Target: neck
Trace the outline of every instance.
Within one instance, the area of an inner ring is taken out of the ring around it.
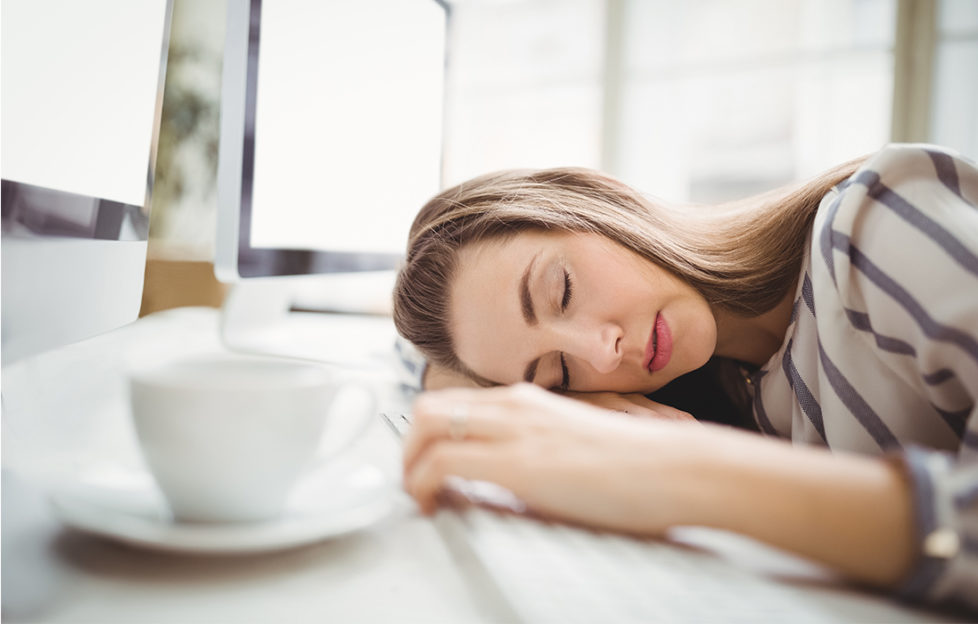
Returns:
[[[775,307],[759,316],[747,318],[723,311],[715,311],[717,323],[717,345],[714,355],[733,359],[760,366],[767,362],[780,348],[785,339],[794,301],[794,288],[791,288]]]

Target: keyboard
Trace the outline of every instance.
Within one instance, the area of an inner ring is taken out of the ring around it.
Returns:
[[[492,620],[566,623],[625,622],[755,622],[766,621],[815,622],[838,621],[837,614],[827,613],[792,587],[758,575],[706,551],[658,540],[646,540],[543,521],[522,514],[523,504],[507,491],[495,485],[458,479],[448,483],[456,509],[439,512],[434,521],[451,552],[463,563],[471,581],[495,611]],[[385,421],[399,437],[410,428],[410,417],[404,414],[384,415]]]

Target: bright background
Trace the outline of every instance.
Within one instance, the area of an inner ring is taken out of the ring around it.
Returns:
[[[451,4],[442,184],[449,185],[490,170],[514,167],[586,166],[609,171],[649,194],[676,201],[714,201],[739,197],[812,175],[837,163],[876,150],[889,141],[932,141],[978,156],[978,2],[971,0],[504,0],[454,0]],[[176,0],[152,230],[157,255],[208,260],[213,257],[217,120],[225,5],[221,0]],[[402,208],[408,220],[420,206],[406,203]]]

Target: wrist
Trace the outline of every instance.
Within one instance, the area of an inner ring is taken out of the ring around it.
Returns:
[[[672,474],[676,476],[671,481],[671,505],[673,512],[670,526],[698,526],[737,531],[742,531],[744,527],[741,516],[744,502],[740,494],[743,484],[738,476],[738,465],[742,463],[746,450],[741,443],[752,441],[753,435],[711,424],[704,424],[684,433],[676,446],[679,451]]]
[[[717,526],[723,518],[718,513],[718,506],[722,505],[722,497],[732,489],[724,479],[724,473],[713,456],[714,437],[711,431],[715,426],[695,423],[653,421],[647,438],[632,437],[636,451],[634,457],[639,460],[635,474],[644,481],[643,495],[630,498],[639,503],[641,508],[633,510],[632,517],[645,519],[645,526],[632,529],[642,533],[659,534],[672,526]]]

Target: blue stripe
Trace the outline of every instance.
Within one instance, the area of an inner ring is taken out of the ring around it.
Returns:
[[[925,310],[922,305],[894,280],[885,273],[852,244],[848,236],[833,230],[832,235],[833,245],[838,249],[848,254],[853,265],[864,274],[867,278],[901,305],[915,320],[925,334],[933,340],[952,343],[962,349],[978,363],[978,341],[972,336],[958,329],[937,323]]]
[[[822,255],[833,281],[837,286],[833,252],[834,242],[833,229],[834,221],[841,203],[843,196],[840,194],[832,201],[827,210],[826,219],[822,227],[819,240]]]
[[[762,402],[761,395],[760,381],[767,373],[767,371],[759,371],[752,378],[752,384],[754,387],[754,410],[757,423],[762,432],[768,435],[778,436],[779,433],[770,421]]]
[[[916,357],[916,350],[910,344],[898,339],[880,335],[873,329],[868,315],[848,308],[844,310],[852,325],[857,329],[872,333],[878,346],[885,351],[912,356]],[[972,408],[968,408],[961,413],[943,410],[932,403],[931,405],[960,440],[966,426],[966,417]],[[929,385],[937,385],[954,377],[954,372],[946,368],[942,368],[933,373],[921,375],[922,380]]]
[[[960,539],[960,543],[963,551],[969,555],[974,556],[978,553],[978,537],[967,534],[959,535]]]
[[[813,317],[816,316],[812,284],[808,272],[806,271],[803,277],[802,296]]]
[[[915,347],[900,339],[880,334],[873,328],[868,314],[845,307],[845,312],[850,322],[855,329],[868,332],[873,335],[876,345],[881,349],[888,352],[917,357]],[[943,383],[955,377],[955,373],[947,368],[942,368],[930,373],[922,374],[921,378],[928,385],[935,386]]]
[[[962,410],[954,411],[943,410],[932,403],[932,406],[960,440],[963,436],[967,427],[967,418],[973,410],[973,407],[969,407]]]
[[[962,438],[962,446],[963,446],[975,451],[978,451],[978,432],[971,430],[967,430],[964,434]]]
[[[942,368],[932,373],[923,375],[922,378],[928,385],[938,385],[955,377],[954,371],[946,368]]]
[[[794,323],[797,319],[798,310],[800,301],[800,298],[794,301],[792,307],[791,313],[789,317],[789,326]]]
[[[872,326],[871,321],[868,314],[854,310],[849,308],[845,308],[845,312],[848,319],[855,329],[871,333],[878,347],[885,351],[906,355],[910,355],[916,357],[916,351],[913,346],[902,340],[877,333]]]
[[[899,441],[878,415],[833,363],[824,350],[819,339],[818,344],[818,352],[822,367],[830,384],[835,392],[856,419],[873,438],[881,449],[886,450],[901,447]]]
[[[900,589],[899,593],[904,597],[914,600],[926,601],[928,590],[934,585],[943,573],[945,566],[943,561],[930,557],[921,557],[918,561],[909,578]]]
[[[921,211],[880,181],[880,176],[874,171],[863,171],[857,178],[858,182],[866,185],[868,190],[868,196],[888,207],[892,211],[937,244],[960,265],[974,275],[978,276],[978,257],[952,234],[936,221]]]
[[[401,362],[408,370],[412,374],[416,374],[418,371],[418,363],[416,362],[405,354],[405,350],[400,341],[396,341],[394,346],[396,351],[400,357]]]
[[[897,439],[881,419],[835,365],[826,353],[819,339],[817,343],[820,362],[830,384],[835,392],[856,419],[873,438],[881,449],[899,448],[900,444]],[[802,296],[813,317],[815,317],[815,307],[811,281],[807,272],[803,275]],[[825,438],[824,431],[821,431],[823,439]]]
[[[788,379],[790,385],[802,409],[824,442],[826,439],[821,409],[819,404],[801,377],[794,365],[791,356],[791,351],[793,344],[792,338],[786,347],[782,362],[782,367]]]
[[[961,512],[972,506],[978,499],[978,482],[971,483],[968,483],[962,491],[956,492],[953,499],[957,511]]]
[[[935,530],[937,525],[935,509],[934,490],[925,463],[927,454],[923,451],[911,446],[906,452],[904,457],[913,485],[916,537],[916,543],[922,545],[927,536]],[[917,599],[924,598],[929,590],[944,571],[944,562],[931,557],[922,556],[906,581],[899,590],[903,596]]]
[[[974,206],[974,204],[966,199],[961,192],[959,179],[953,158],[948,154],[940,152],[930,151],[926,152],[933,162],[938,179],[953,193],[970,205]]]

